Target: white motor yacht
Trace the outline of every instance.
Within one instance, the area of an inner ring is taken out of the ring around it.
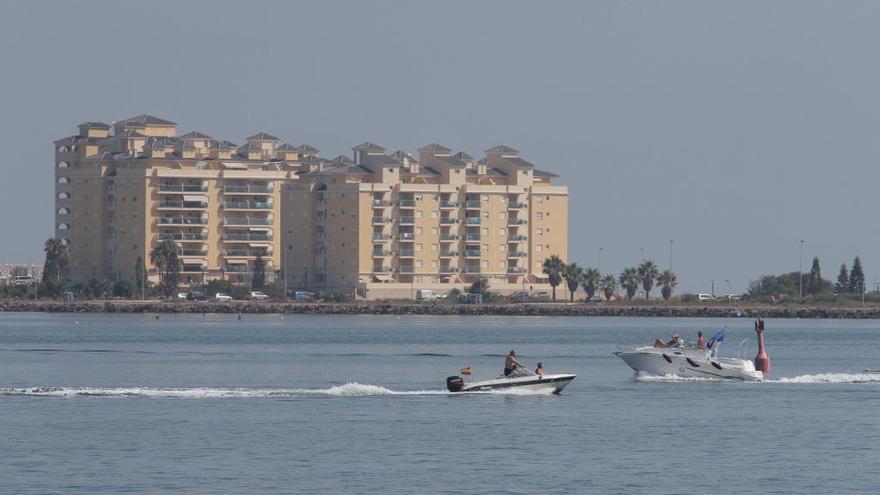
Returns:
[[[699,348],[691,343],[679,342],[669,347],[642,346],[628,351],[621,351],[613,353],[638,373],[659,376],[670,376],[686,378],[698,378],[722,380],[755,381],[763,381],[764,375],[762,371],[756,370],[754,362],[748,359],[717,357],[717,352],[724,335],[723,329],[711,338],[706,348]]]
[[[577,376],[573,374],[550,374],[538,375],[524,368],[519,368],[508,376],[500,376],[496,378],[471,382],[465,382],[461,376],[451,376],[447,378],[447,389],[451,392],[475,392],[492,391],[523,390],[540,393],[549,393],[558,394]]]

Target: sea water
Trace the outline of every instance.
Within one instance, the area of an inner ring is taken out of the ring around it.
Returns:
[[[174,493],[432,493],[879,493],[880,489],[880,376],[863,370],[880,368],[880,321],[768,320],[766,338],[774,372],[765,383],[735,383],[638,377],[612,352],[678,332],[687,338],[729,327],[721,354],[755,356],[753,322],[743,319],[325,316],[156,315],[0,314],[0,494]],[[477,378],[490,378],[502,371],[504,355],[513,348],[529,366],[542,360],[548,373],[571,372],[579,375],[560,396],[513,393],[448,394],[444,378],[469,365]]]

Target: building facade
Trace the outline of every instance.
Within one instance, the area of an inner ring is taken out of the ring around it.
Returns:
[[[352,157],[320,158],[318,150],[308,145],[292,146],[267,133],[256,133],[239,146],[195,131],[178,136],[175,123],[144,114],[108,125],[98,122],[81,123],[77,134],[55,142],[56,208],[56,236],[69,246],[71,257],[70,275],[75,282],[89,279],[134,280],[139,257],[145,262],[150,278],[157,281],[159,272],[150,262],[150,251],[167,238],[180,245],[183,284],[196,285],[215,278],[247,283],[258,256],[264,260],[270,280],[278,275],[289,288],[338,288],[370,297],[412,297],[416,289],[460,287],[486,277],[497,291],[535,289],[546,281],[540,266],[553,253],[567,259],[568,188],[550,183],[556,176],[538,169],[507,145],[490,148],[481,160],[434,143],[420,149],[417,158],[400,151],[389,153],[377,144],[365,143],[354,148]]]

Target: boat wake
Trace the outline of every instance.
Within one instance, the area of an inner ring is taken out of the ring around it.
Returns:
[[[266,398],[275,399],[307,397],[351,397],[452,395],[446,390],[426,390],[398,391],[375,385],[352,382],[327,388],[317,389],[306,389],[302,388],[288,389],[213,388],[175,388],[129,387],[108,388],[98,387],[28,387],[0,388],[0,396],[21,396],[66,398],[87,397],[132,398],[169,398],[192,399],[245,399]],[[456,395],[497,394],[514,395],[544,395],[537,392],[518,390],[505,390],[501,391],[471,392]]]
[[[851,384],[880,383],[880,373],[872,372],[861,372],[859,373],[824,373],[800,375],[793,377],[781,377],[777,379],[767,379],[762,383],[787,384]],[[710,383],[721,383],[731,381],[735,383],[741,383],[743,382],[728,380],[720,380],[708,378],[694,377],[682,377],[671,375],[660,376],[645,374],[637,372],[635,376],[636,381],[643,382],[687,382]]]

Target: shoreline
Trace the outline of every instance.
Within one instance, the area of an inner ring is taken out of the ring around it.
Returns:
[[[68,303],[55,301],[30,301],[8,300],[0,302],[0,312],[93,313],[183,313],[268,314],[385,315],[490,316],[543,316],[696,317],[709,318],[730,317],[730,307],[721,306],[604,305],[556,303],[490,304],[474,305],[454,304],[396,303],[305,303],[241,302],[219,303],[209,302],[102,301]],[[859,308],[851,307],[758,306],[742,308],[742,318],[880,319],[880,306]]]

